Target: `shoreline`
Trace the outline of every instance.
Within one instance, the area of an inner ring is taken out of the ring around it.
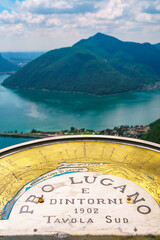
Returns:
[[[42,88],[44,89],[28,88],[21,88],[16,86],[12,87],[14,86],[3,85],[3,81],[0,85],[7,88],[15,90],[29,90],[33,91],[48,92],[55,93],[53,92],[58,93],[64,93],[77,94],[88,95],[97,97],[101,97],[114,96],[123,94],[132,93],[147,91],[147,92],[152,91],[156,91],[160,90],[160,83],[156,84],[156,87],[155,85],[151,87],[152,86],[147,86],[143,88],[139,89],[136,90],[136,89],[114,93],[110,93],[98,95],[98,94],[84,92],[78,91],[69,91],[53,90]]]
[[[82,135],[103,135],[120,136],[129,137],[138,138],[144,134],[148,133],[150,131],[150,127],[148,125],[146,126],[140,125],[142,126],[131,126],[123,125],[119,127],[115,127],[111,129],[106,129],[98,131],[94,131],[96,130],[82,128],[82,129],[71,127],[70,130],[50,131],[38,131],[34,129],[33,128],[31,132],[20,132],[16,131],[6,132],[0,132],[0,136],[5,137],[24,138],[36,138],[36,139],[61,136],[66,135],[73,135],[77,134]]]
[[[34,138],[38,139],[36,138],[42,138],[49,137],[58,136],[55,134],[43,134],[43,132],[41,133],[12,133],[0,132],[0,137],[6,137],[21,138]]]

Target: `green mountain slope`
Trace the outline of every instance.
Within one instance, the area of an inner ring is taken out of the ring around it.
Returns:
[[[82,40],[71,47],[53,50],[41,56],[35,60],[29,63],[16,73],[4,81],[2,85],[15,88],[23,88],[44,89],[61,91],[80,92],[101,95],[112,94],[143,89],[149,86],[152,88],[156,83],[160,81],[160,51],[150,44],[143,44],[124,42],[112,37],[99,33],[94,36],[86,40]]]
[[[0,73],[5,73],[9,72],[16,71],[20,68],[18,67],[2,57],[0,53]]]
[[[160,43],[156,43],[158,44],[154,44],[154,46],[160,50]]]
[[[150,131],[150,132],[142,136],[141,139],[150,141],[155,142],[160,144],[160,119],[157,120],[149,125],[151,130]]]

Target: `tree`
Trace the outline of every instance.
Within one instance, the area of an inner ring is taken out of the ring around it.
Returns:
[[[37,132],[34,128],[33,130],[32,128],[31,133],[36,133]]]

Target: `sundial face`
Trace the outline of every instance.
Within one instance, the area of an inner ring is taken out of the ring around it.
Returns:
[[[1,235],[26,235],[39,234],[43,235],[54,234],[86,235],[90,234],[95,235],[110,235],[114,234],[123,235],[146,235],[151,234],[156,235],[160,235],[160,184],[159,180],[160,168],[160,160],[159,145],[150,144],[145,144],[140,141],[125,140],[117,138],[93,137],[80,137],[60,138],[47,140],[33,141],[33,144],[23,144],[14,148],[1,151],[0,168],[0,179],[1,183],[0,194],[0,231]]]

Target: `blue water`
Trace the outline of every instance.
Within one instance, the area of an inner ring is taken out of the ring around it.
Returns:
[[[26,138],[22,138],[8,137],[0,137],[0,149],[3,148],[13,145],[21,143],[28,141],[35,140],[35,137],[34,139]]]
[[[56,92],[43,91],[11,89],[0,86],[0,131],[13,131],[24,132],[31,131],[33,128],[37,130],[54,130],[52,131],[70,129],[71,126],[78,128],[85,128],[99,130],[127,124],[128,125],[146,125],[154,121],[160,117],[160,90],[154,91],[148,91],[128,93],[110,96],[100,97],[84,94]],[[0,77],[0,83],[8,76],[2,74]]]

